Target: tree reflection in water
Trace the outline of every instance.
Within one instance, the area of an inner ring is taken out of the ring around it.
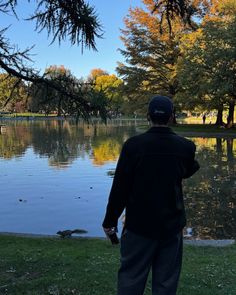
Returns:
[[[193,177],[186,181],[184,186],[186,201],[186,209],[188,220],[188,227],[192,227],[194,229],[193,238],[226,239],[236,238],[236,229],[235,225],[236,219],[236,187],[235,164],[235,158],[236,152],[235,139],[229,138],[225,139],[219,138],[214,138],[204,139],[205,143],[202,142],[202,139],[197,138],[192,140],[197,144],[197,157],[201,166],[201,170],[195,175]]]
[[[84,158],[87,154],[93,161],[94,165],[102,165],[108,161],[116,161],[119,155],[121,147],[124,141],[135,133],[134,127],[130,127],[129,130],[124,130],[122,126],[104,126],[103,124],[91,125],[84,124],[77,126],[66,121],[55,121],[48,120],[44,121],[38,121],[33,123],[23,122],[18,122],[7,127],[7,132],[0,137],[0,157],[8,159],[23,155],[29,147],[32,147],[35,154],[44,157],[48,157],[49,165],[58,168],[67,168],[76,158]]]
[[[77,126],[67,121],[61,121],[43,120],[45,121],[25,122],[26,121],[8,123],[6,132],[0,135],[0,159],[8,160],[17,157],[23,156],[27,149],[31,148],[35,154],[48,159],[49,166],[58,169],[68,169],[73,163],[78,158],[84,159],[86,157],[91,160],[92,165],[96,166],[103,165],[110,162],[114,163],[114,167],[120,152],[123,142],[129,137],[137,133],[137,128],[133,125],[124,126],[111,124],[104,126],[103,124],[91,125],[81,124]],[[192,139],[197,146],[197,157],[201,166],[201,170],[191,178],[184,181],[184,188],[186,203],[186,210],[188,221],[187,227],[193,229],[193,238],[216,239],[225,239],[236,238],[236,178],[235,174],[236,156],[236,139],[230,138],[199,138]],[[114,170],[110,170],[104,177],[113,177]]]

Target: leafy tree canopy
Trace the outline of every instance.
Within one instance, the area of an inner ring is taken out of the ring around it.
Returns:
[[[35,10],[32,16],[28,17],[27,21],[36,21],[36,31],[40,32],[45,29],[50,37],[52,37],[52,42],[58,41],[60,43],[68,38],[72,45],[79,45],[83,51],[84,48],[97,50],[96,49],[95,39],[101,37],[101,25],[95,12],[95,9],[83,0],[29,0],[29,2],[35,2]],[[0,31],[0,67],[3,71],[16,78],[20,81],[24,80],[36,84],[44,85],[42,87],[48,88],[48,87],[60,92],[73,100],[77,100],[77,106],[82,115],[90,112],[91,104],[87,100],[77,94],[78,93],[68,92],[62,88],[60,84],[55,81],[47,79],[47,76],[41,74],[36,70],[27,66],[27,62],[31,61],[30,54],[30,48],[26,48],[25,50],[19,50],[16,46],[12,45],[5,35],[7,32],[7,28],[2,28]],[[18,0],[0,0],[0,14],[7,14],[12,11],[17,18],[16,8],[18,4]]]
[[[89,75],[88,77],[88,81],[92,83],[94,83],[97,77],[102,76],[108,75],[108,72],[100,68],[95,68],[91,70]]]
[[[160,32],[161,16],[162,12],[161,7],[153,12],[154,0],[143,0],[145,7],[144,9],[138,8],[130,9],[129,14],[125,19],[125,29],[123,29],[121,38],[125,46],[125,50],[120,50],[126,60],[126,64],[119,63],[117,70],[120,75],[125,81],[125,87],[124,89],[129,101],[135,101],[134,107],[138,110],[146,109],[145,105],[148,97],[155,93],[159,93],[173,97],[178,89],[178,82],[176,79],[176,65],[179,54],[179,48],[180,36],[187,30],[192,30],[184,26],[181,19],[176,17],[172,23],[172,34],[169,33],[168,23],[163,20],[162,27],[162,32]]]
[[[18,81],[18,79],[14,77],[12,77],[5,73],[1,73],[0,76],[0,109],[4,111],[6,111],[13,112],[16,108],[16,104],[26,104],[28,94],[26,85],[21,81]]]
[[[113,74],[109,75],[101,75],[96,77],[94,85],[94,89],[95,91],[103,93],[105,95],[107,102],[108,109],[112,114],[116,116],[120,111],[122,107],[123,101],[123,95],[121,91],[123,85],[123,81]]]
[[[207,16],[199,29],[195,32],[184,36],[182,42],[181,47],[182,57],[179,61],[178,68],[178,77],[181,85],[180,90],[177,95],[177,99],[181,102],[182,106],[189,109],[193,109],[198,106],[202,107],[202,109],[216,109],[221,110],[224,105],[229,107],[228,127],[232,126],[233,122],[233,113],[236,97],[236,64],[235,60],[236,44],[236,8],[235,1],[229,0],[225,0],[212,8],[212,14]]]

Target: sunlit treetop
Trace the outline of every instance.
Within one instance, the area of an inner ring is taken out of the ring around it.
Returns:
[[[108,75],[108,72],[100,68],[95,68],[91,70],[88,78],[89,81],[93,82],[95,81],[97,77],[101,76]]]

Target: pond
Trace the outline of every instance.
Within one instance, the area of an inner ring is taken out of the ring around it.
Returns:
[[[80,124],[76,125],[69,121],[45,120],[33,120],[31,121],[8,121],[0,136],[0,232],[9,232],[43,234],[54,234],[59,230],[80,228],[88,231],[87,236],[104,236],[101,226],[116,164],[122,144],[127,138],[141,132],[140,124],[134,121],[111,122],[106,126],[100,123],[93,125]],[[222,138],[205,138],[195,136],[191,138],[197,146],[197,157],[202,169],[190,179],[184,181],[185,202],[188,221],[186,233],[190,233],[191,238],[208,239],[236,239],[236,177],[235,173],[236,163],[236,139],[230,137]]]

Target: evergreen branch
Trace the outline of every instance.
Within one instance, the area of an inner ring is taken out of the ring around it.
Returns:
[[[83,0],[41,0],[38,4],[36,9],[33,15],[26,20],[36,20],[36,25],[35,30],[39,32],[46,29],[49,37],[52,33],[52,39],[51,43],[55,42],[56,38],[58,40],[59,44],[68,37],[72,45],[81,45],[82,51],[84,47],[90,48],[96,50],[95,38],[102,38],[102,29],[94,8],[85,3]]]

